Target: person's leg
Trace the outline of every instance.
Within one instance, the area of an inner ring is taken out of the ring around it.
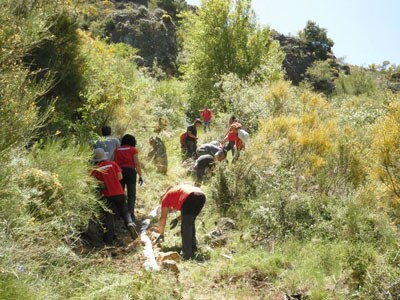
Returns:
[[[182,217],[181,222],[182,251],[184,259],[190,259],[194,257],[194,253],[197,249],[196,233],[195,226],[195,220],[198,214],[199,214],[205,203],[205,195],[201,193],[191,193],[182,205],[181,212]]]
[[[125,226],[128,230],[130,234],[132,239],[136,239],[138,237],[138,233],[135,225],[132,220],[130,212],[129,213],[126,203],[124,194],[120,196],[116,196],[113,198],[115,205],[118,210],[120,215],[124,217]]]
[[[197,183],[201,184],[202,182],[205,171],[204,168],[197,167],[196,170],[196,183]]]
[[[112,243],[114,239],[115,232],[114,225],[114,217],[112,204],[110,200],[106,198],[103,198],[103,202],[105,207],[102,210],[102,223],[104,227],[105,231],[103,235],[103,241],[107,244],[112,244]]]
[[[181,232],[182,246],[183,258],[186,259],[190,259],[194,257],[193,248],[193,238],[194,222],[195,216],[192,214],[183,214],[181,218]]]
[[[186,143],[187,147],[187,156],[189,157],[196,156],[196,143],[193,141],[189,139],[188,138]]]
[[[131,214],[133,219],[135,218],[134,215],[135,210],[136,194],[136,184],[137,174],[135,169],[131,168],[123,168],[123,177],[124,177],[123,181],[127,188],[127,204],[128,210]]]

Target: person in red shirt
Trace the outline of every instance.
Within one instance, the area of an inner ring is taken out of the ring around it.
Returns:
[[[99,181],[100,191],[103,197],[107,210],[103,210],[103,223],[106,230],[104,234],[103,239],[106,244],[112,244],[115,236],[114,221],[114,212],[118,211],[119,215],[123,217],[126,226],[133,240],[136,239],[138,235],[136,229],[126,205],[124,192],[120,181],[122,178],[122,170],[115,162],[107,159],[107,153],[101,148],[96,148],[94,151],[94,161],[96,164],[95,168],[92,172],[91,175]]]
[[[156,243],[164,240],[164,234],[167,217],[170,211],[174,210],[181,211],[181,227],[182,249],[184,259],[193,259],[194,255],[197,250],[195,224],[195,220],[201,211],[206,201],[206,197],[203,191],[199,188],[189,184],[178,184],[167,189],[165,193],[161,197],[161,214],[159,224],[159,232],[160,234],[156,241]],[[178,221],[176,218],[171,223],[171,228],[175,227]]]
[[[210,130],[210,125],[212,117],[212,109],[210,109],[206,106],[204,106],[203,110],[200,110],[200,115],[203,122],[204,133],[205,132],[207,131],[207,128],[209,132]]]
[[[232,151],[232,156],[236,155],[235,154],[235,150],[234,147],[236,143],[238,140],[238,131],[242,126],[237,120],[234,116],[232,116],[229,121],[229,129],[226,135],[221,143],[224,148],[225,151]],[[225,146],[224,146],[227,141],[229,143]]]
[[[138,150],[134,147],[136,147],[136,141],[135,137],[129,134],[123,136],[121,142],[121,146],[114,150],[114,160],[122,169],[123,178],[121,183],[122,183],[123,190],[127,189],[127,202],[128,210],[131,214],[133,219],[135,220],[136,187],[137,175],[139,175],[139,185],[142,186],[143,184],[142,172],[141,165],[138,158]]]

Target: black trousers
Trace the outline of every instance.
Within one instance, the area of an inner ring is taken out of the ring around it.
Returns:
[[[121,181],[124,191],[126,186],[127,192],[127,205],[129,213],[135,218],[134,214],[135,210],[136,196],[136,190],[137,172],[135,168],[129,167],[123,167],[122,170],[123,178]]]
[[[182,245],[183,259],[190,259],[194,257],[194,254],[197,249],[196,235],[195,224],[195,220],[198,215],[201,211],[205,203],[206,199],[205,195],[201,193],[191,193],[182,205],[181,210],[181,231]]]
[[[115,234],[114,218],[114,214],[118,213],[119,215],[123,217],[125,225],[126,227],[130,223],[132,223],[132,219],[126,205],[125,199],[125,195],[117,195],[119,196],[105,197],[103,198],[105,206],[106,206],[107,210],[103,210],[103,216],[102,221],[105,228],[105,232],[103,236],[103,240],[106,244],[110,244],[113,242]]]
[[[196,154],[197,145],[196,141],[190,138],[186,138],[186,143],[185,141],[186,149],[186,153],[187,157],[191,157],[194,156],[195,158]]]

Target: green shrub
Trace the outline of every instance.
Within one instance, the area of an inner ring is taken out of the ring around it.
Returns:
[[[362,68],[356,68],[356,67],[351,70],[351,75],[340,74],[339,78],[336,80],[335,85],[336,85],[335,90],[336,94],[340,95],[341,94],[345,94],[358,96],[363,94],[370,95],[376,92],[379,86],[378,83],[377,76],[372,73]]]
[[[63,140],[50,140],[41,144],[37,144],[30,153],[28,165],[35,169],[39,170],[39,174],[51,179],[42,180],[38,175],[35,179],[44,187],[37,186],[36,189],[42,190],[46,191],[42,196],[42,201],[46,202],[56,198],[57,203],[52,204],[57,206],[57,210],[53,212],[54,216],[60,218],[61,226],[66,232],[72,231],[71,234],[76,234],[87,222],[93,212],[95,202],[95,196],[93,192],[94,184],[93,180],[89,175],[89,162],[92,153],[87,145],[79,145],[69,141]],[[49,186],[44,186],[49,182]],[[49,189],[50,193],[46,190]]]

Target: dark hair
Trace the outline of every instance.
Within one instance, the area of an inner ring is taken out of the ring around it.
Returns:
[[[233,122],[237,121],[235,116],[233,115],[232,115],[229,120],[229,123],[233,123]]]
[[[135,137],[129,134],[125,134],[122,138],[121,143],[121,145],[126,145],[134,147],[136,146],[136,141]]]
[[[102,134],[103,136],[107,136],[111,135],[111,127],[109,126],[103,126],[101,132],[102,130]]]
[[[196,119],[194,122],[194,124],[198,124],[196,123],[202,124],[202,121],[200,119]]]

